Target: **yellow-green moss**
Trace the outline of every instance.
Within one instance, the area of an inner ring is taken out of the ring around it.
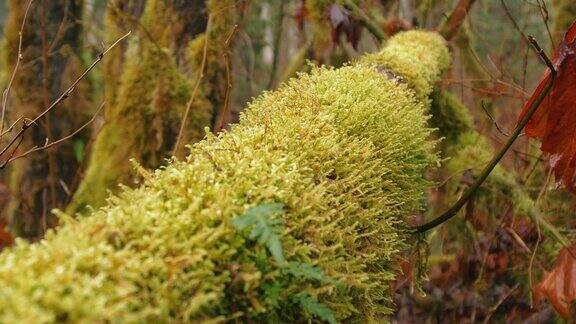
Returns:
[[[431,124],[438,129],[438,135],[442,139],[441,143],[444,151],[452,147],[457,144],[462,134],[473,131],[474,129],[473,119],[467,107],[463,105],[457,97],[448,92],[436,90],[431,94]]]
[[[180,12],[179,4],[171,1],[156,0],[147,2],[143,13],[135,27],[140,29],[137,36],[131,40],[123,60],[114,56],[109,69],[122,65],[122,74],[108,78],[106,82],[117,82],[117,89],[111,91],[114,100],[106,111],[106,123],[95,140],[85,175],[68,209],[71,213],[84,210],[87,205],[98,207],[104,204],[110,190],[116,191],[118,183],[132,185],[134,176],[130,164],[125,162],[133,158],[147,168],[157,168],[172,153],[184,112],[192,94],[194,80],[200,72],[203,51],[204,35],[199,33],[206,27],[191,25],[201,20],[206,9],[213,15],[210,34],[208,56],[200,91],[196,95],[194,103],[191,108],[183,141],[188,144],[200,140],[204,135],[204,127],[211,126],[214,112],[224,100],[222,87],[226,88],[223,63],[220,57],[226,38],[232,30],[236,15],[234,1],[208,1],[205,8],[201,3]],[[118,7],[110,5],[109,10],[111,34],[123,34],[117,30],[123,16]],[[195,49],[191,56],[188,52],[189,48]]]
[[[417,94],[422,98],[429,96],[432,92],[435,82],[438,78],[440,73],[450,66],[450,57],[444,39],[438,35],[431,37],[429,33],[424,31],[409,31],[398,35],[394,40],[389,42],[381,52],[375,55],[369,55],[363,58],[361,62],[368,63],[375,63],[393,71],[401,76],[413,87]]]
[[[334,315],[339,321],[374,322],[391,312],[390,282],[398,268],[393,256],[404,246],[404,226],[401,218],[420,206],[427,183],[422,177],[425,168],[436,163],[427,122],[427,100],[421,101],[407,84],[396,82],[370,64],[361,64],[338,69],[318,68],[255,100],[232,129],[194,144],[186,161],[176,161],[148,176],[144,187],[124,191],[104,208],[78,220],[63,214],[61,227],[36,245],[21,241],[0,255],[0,322],[90,322],[113,321],[140,322],[223,322],[229,320],[264,322],[291,322],[314,318],[313,310]],[[269,203],[282,203],[284,213],[266,216],[276,217],[282,253],[288,265],[273,257],[269,249],[233,224],[251,208]],[[409,33],[430,44],[438,36],[432,33]],[[445,48],[432,46],[427,51],[444,62]],[[396,40],[408,45],[403,34],[389,41],[397,49]],[[421,71],[420,75],[440,75],[440,71]],[[421,68],[440,69],[443,65],[426,64]]]

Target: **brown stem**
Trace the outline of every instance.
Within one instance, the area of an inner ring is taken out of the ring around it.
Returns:
[[[5,115],[7,104],[8,97],[11,89],[22,58],[22,51],[23,33],[29,11],[34,0],[30,0],[27,5],[19,33],[19,37],[17,59],[14,68],[7,86],[3,93],[3,100],[1,109],[0,126],[0,139],[5,134],[4,129],[4,123]]]
[[[446,211],[438,217],[431,221],[422,225],[417,226],[413,229],[415,233],[423,233],[449,220],[456,215],[463,206],[469,201],[476,191],[483,183],[487,178],[495,167],[515,141],[531,118],[550,91],[556,77],[556,71],[552,63],[540,47],[534,38],[529,35],[528,40],[546,64],[551,73],[549,78],[543,91],[539,93],[536,99],[529,108],[529,110],[520,122],[502,149],[495,155],[476,180],[472,186],[468,188],[460,198]]]
[[[29,127],[33,125],[37,125],[38,121],[45,116],[50,112],[63,101],[68,98],[80,81],[84,79],[89,72],[93,70],[96,65],[100,62],[107,53],[119,43],[131,34],[131,31],[121,37],[117,40],[109,47],[104,51],[98,55],[98,56],[88,68],[70,85],[68,89],[63,92],[56,100],[41,113],[33,119],[29,121],[25,119],[20,130],[0,152],[0,157],[2,157],[23,135]],[[6,165],[1,165],[0,168],[1,169]]]
[[[184,132],[189,113],[194,102],[195,98],[200,86],[201,82],[204,77],[205,68],[206,64],[208,47],[210,35],[211,26],[212,22],[212,15],[209,15],[204,36],[204,44],[200,69],[198,72],[198,76],[190,97],[187,103],[184,114],[182,118],[181,124],[174,148],[172,154],[174,156],[177,154]]]
[[[447,21],[442,26],[440,29],[440,33],[445,39],[450,40],[456,33],[467,16],[475,0],[460,0],[455,8],[452,12]]]

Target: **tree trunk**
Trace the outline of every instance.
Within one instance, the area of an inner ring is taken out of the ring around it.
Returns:
[[[152,174],[144,173],[146,184],[138,189],[127,189],[104,208],[81,219],[63,216],[66,222],[40,246],[21,244],[0,255],[0,287],[10,287],[0,290],[0,322],[55,320],[96,322],[119,321],[150,322],[195,322],[218,321],[261,322],[290,322],[312,320],[355,322],[379,321],[392,311],[390,283],[399,267],[395,258],[399,250],[405,246],[406,231],[402,218],[421,207],[424,192],[430,185],[423,177],[423,171],[438,162],[428,123],[429,93],[449,64],[449,54],[443,39],[435,33],[410,31],[391,38],[382,52],[365,57],[355,64],[338,69],[319,68],[254,101],[238,123],[228,132],[212,135],[196,144],[185,162],[175,162]]]
[[[225,61],[222,56],[227,50],[225,46],[227,38],[233,30],[236,17],[235,0],[197,2],[157,0],[140,0],[123,7],[124,1],[111,2],[108,9],[109,33],[111,39],[125,33],[129,28],[136,32],[125,52],[118,48],[106,65],[106,95],[110,99],[106,112],[106,121],[96,139],[84,177],[68,209],[71,213],[83,211],[86,206],[98,207],[104,204],[109,190],[116,191],[118,183],[133,186],[135,175],[132,164],[126,162],[133,159],[145,168],[157,168],[172,154],[187,104],[194,96],[181,140],[185,145],[204,138],[204,127],[212,127],[218,111],[224,105],[227,85]],[[201,69],[203,58],[208,15],[211,20],[208,35],[207,52],[203,73]],[[199,82],[199,91],[194,92],[195,82]],[[186,149],[182,144],[181,157]]]
[[[10,93],[8,112],[12,122],[20,117],[33,118],[40,114],[82,71],[83,66],[77,50],[81,49],[81,27],[78,22],[82,17],[82,1],[43,0],[34,2],[28,14],[28,19],[22,37],[22,61]],[[11,164],[9,182],[12,194],[11,201],[5,213],[16,233],[24,237],[32,238],[42,236],[44,228],[54,226],[54,219],[50,215],[50,209],[62,206],[68,199],[68,188],[79,166],[74,149],[75,145],[85,142],[88,132],[82,132],[78,136],[55,148],[30,155]],[[72,95],[37,124],[27,131],[20,146],[23,150],[43,145],[47,139],[54,141],[67,135],[82,125],[89,116],[91,108],[88,98],[88,86],[83,81],[74,91]],[[18,53],[19,32],[28,1],[12,0],[5,32],[6,45],[5,58],[12,72]]]
[[[572,0],[552,0],[553,21],[552,32],[552,36],[556,45],[560,43],[565,33],[574,21],[576,21],[576,2]]]

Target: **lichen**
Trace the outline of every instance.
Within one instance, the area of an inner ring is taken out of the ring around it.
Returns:
[[[398,269],[394,257],[404,247],[405,229],[401,218],[419,207],[428,184],[423,178],[424,170],[438,161],[429,138],[432,131],[427,125],[427,101],[420,99],[409,85],[390,79],[371,64],[362,63],[337,69],[318,68],[255,100],[242,115],[239,124],[217,135],[207,134],[207,138],[191,146],[191,153],[185,161],[174,160],[167,166],[145,176],[146,183],[138,189],[126,189],[100,210],[78,220],[61,214],[61,226],[36,245],[18,241],[16,246],[0,254],[0,322],[92,322],[115,321],[144,322],[223,322],[231,320],[263,322],[289,322],[318,319],[358,322],[376,322],[392,311],[390,283]],[[259,233],[236,226],[257,208],[271,203],[284,209],[269,222],[275,226],[270,235],[279,235],[283,258],[253,238]],[[447,61],[445,48],[435,46],[436,33],[410,33],[430,46],[426,51],[443,62]],[[443,64],[423,64],[418,75],[439,76]],[[400,51],[399,43],[411,46],[403,34],[389,40],[389,45]]]

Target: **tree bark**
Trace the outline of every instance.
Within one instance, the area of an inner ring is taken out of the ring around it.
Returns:
[[[82,1],[44,0],[35,2],[28,13],[28,20],[22,36],[22,61],[10,93],[8,113],[12,122],[20,117],[34,118],[50,104],[73,80],[83,70],[83,64],[77,50],[81,49],[81,35]],[[5,215],[9,220],[14,231],[23,237],[34,238],[41,236],[46,228],[54,226],[55,220],[50,214],[51,209],[61,207],[68,199],[67,187],[71,182],[79,166],[73,146],[86,142],[88,131],[83,131],[78,136],[55,148],[33,154],[10,165],[9,183],[12,194],[10,203],[5,211]],[[71,97],[25,134],[20,148],[28,149],[36,145],[42,146],[47,138],[51,141],[64,137],[78,128],[87,120],[90,114],[89,86],[84,81],[75,90]],[[9,2],[10,9],[5,31],[6,46],[5,57],[11,72],[17,59],[20,28],[28,1],[13,0]]]
[[[109,190],[116,191],[119,183],[132,186],[136,175],[128,160],[133,159],[146,169],[159,167],[172,154],[185,110],[189,111],[181,141],[186,145],[204,138],[204,127],[212,127],[218,111],[224,105],[227,88],[226,67],[222,57],[227,39],[234,28],[236,17],[235,1],[193,1],[141,0],[131,2],[127,7],[124,1],[111,1],[108,10],[109,34],[112,39],[132,28],[136,35],[125,50],[117,49],[112,60],[106,64],[106,95],[110,100],[106,113],[106,122],[96,138],[84,177],[68,209],[71,212],[82,212],[87,206],[98,207],[104,204]],[[208,38],[205,65],[202,64],[206,37]],[[205,33],[209,14],[212,21],[210,30]],[[183,156],[187,149],[182,145],[178,155]],[[193,92],[194,84],[199,81],[199,92]]]

